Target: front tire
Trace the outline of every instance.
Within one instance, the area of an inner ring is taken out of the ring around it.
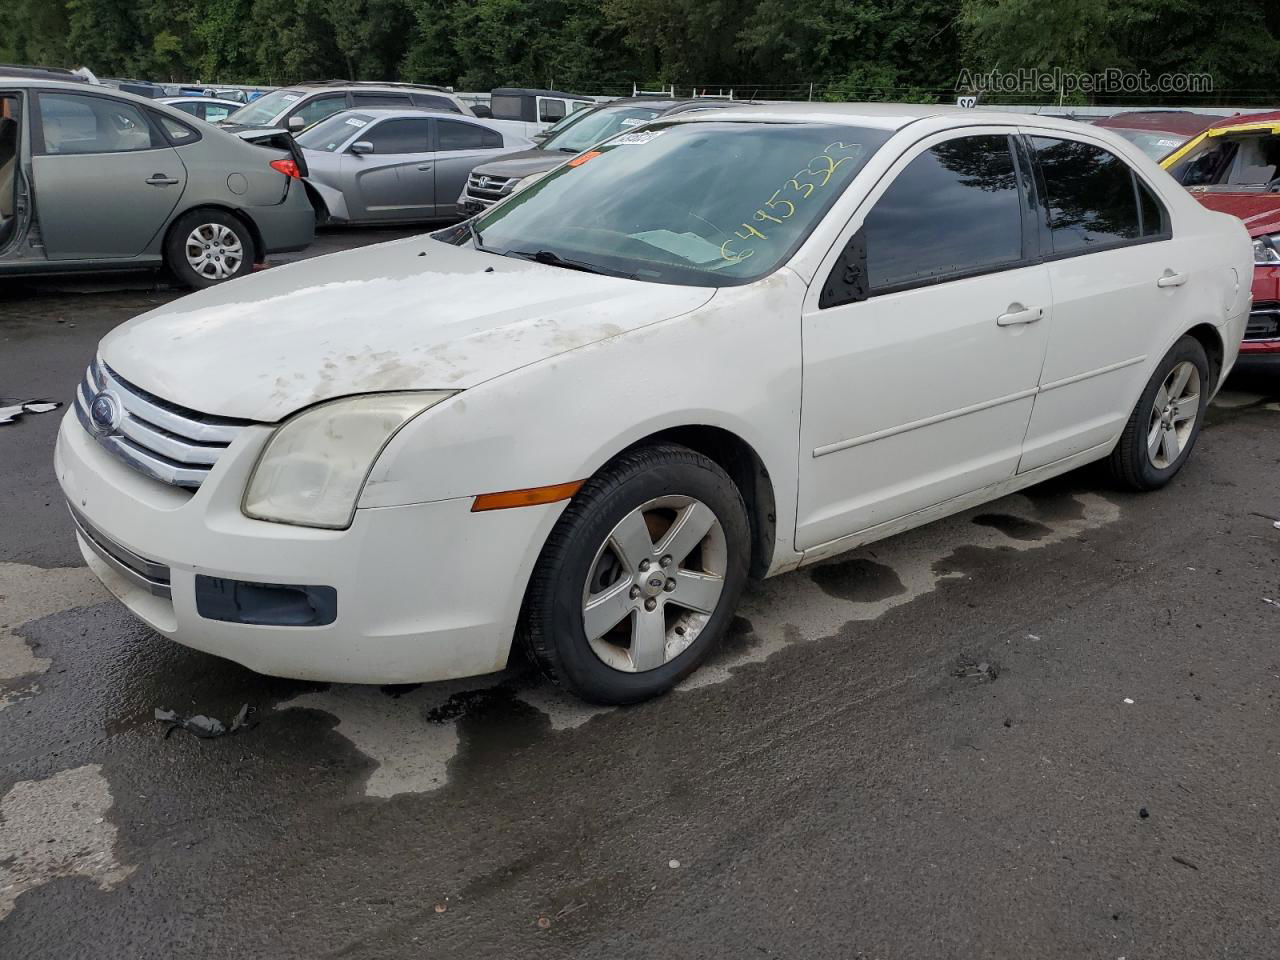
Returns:
[[[521,630],[536,660],[551,677],[584,700],[605,704],[624,704],[644,700],[665,692],[697,668],[728,628],[746,579],[750,547],[749,522],[741,494],[725,471],[709,458],[681,445],[662,443],[626,451],[585,483],[561,516],[542,553],[527,592]]]
[[[1184,465],[1199,435],[1211,391],[1210,366],[1203,346],[1193,336],[1182,336],[1158,364],[1140,398],[1108,463],[1109,472],[1120,487],[1135,491],[1149,491],[1164,487]]]
[[[165,264],[179,284],[196,289],[202,289],[249,274],[258,255],[252,235],[243,221],[228,212],[214,209],[197,209],[184,214],[176,220],[169,232],[164,249]]]

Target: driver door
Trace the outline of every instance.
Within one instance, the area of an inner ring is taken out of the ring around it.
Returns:
[[[385,119],[366,129],[357,141],[370,143],[374,152],[362,154],[352,153],[350,146],[342,161],[344,180],[352,186],[346,191],[350,213],[353,219],[373,221],[426,219],[431,218],[435,204],[434,160],[430,150],[431,120],[425,117]]]

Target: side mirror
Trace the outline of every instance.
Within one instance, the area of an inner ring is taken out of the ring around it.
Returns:
[[[349,148],[349,152],[356,155],[362,155],[375,153],[373,144],[367,141],[355,141]]]
[[[492,119],[493,114],[489,106],[477,104],[472,107],[473,115],[478,118],[487,119]]]
[[[305,128],[306,124],[305,119],[300,116],[293,116],[288,119],[287,125],[289,132],[295,132],[300,131]]]

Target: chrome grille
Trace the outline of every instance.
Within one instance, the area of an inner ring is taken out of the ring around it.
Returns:
[[[1247,341],[1260,341],[1280,339],[1280,302],[1260,302],[1255,304],[1249,317],[1243,339]]]
[[[477,174],[473,172],[468,178],[466,193],[469,198],[481,201],[487,205],[493,203],[502,198],[504,189],[507,185],[510,178],[499,176]]]
[[[94,361],[76,392],[75,409],[82,426],[106,450],[143,474],[168,484],[194,489],[199,487],[221,455],[249,422],[205,415],[168,402],[126,381],[101,361]]]

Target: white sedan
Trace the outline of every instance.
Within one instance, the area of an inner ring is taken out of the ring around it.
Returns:
[[[1206,210],[1132,145],[1111,132],[1063,121],[919,105],[772,106],[687,114],[613,137],[461,227],[272,269],[165,305],[105,336],[57,440],[56,467],[88,565],[129,608],[163,635],[269,674],[318,680],[393,683],[461,677],[502,669],[517,639],[568,689],[594,702],[627,703],[663,692],[695,669],[725,632],[747,577],[775,576],[1102,459],[1125,488],[1158,489],[1187,462],[1212,395],[1231,367],[1249,310],[1252,246],[1239,220]]]

